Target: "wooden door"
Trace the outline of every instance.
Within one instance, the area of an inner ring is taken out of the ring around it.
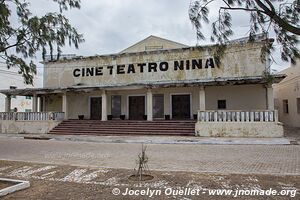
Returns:
[[[90,118],[93,119],[97,119],[97,120],[101,119],[102,113],[102,101],[101,97],[91,97],[90,100],[90,108],[91,114]]]
[[[134,120],[143,120],[143,116],[145,115],[145,96],[130,96],[129,99],[129,119]]]
[[[190,114],[190,95],[172,95],[172,118],[175,119],[190,119],[191,115]]]

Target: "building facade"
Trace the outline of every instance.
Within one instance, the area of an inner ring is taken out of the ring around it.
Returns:
[[[284,123],[285,125],[293,127],[300,127],[300,66],[299,59],[297,63],[297,64],[290,67],[280,72],[281,74],[285,74],[288,76],[279,83],[274,85],[274,95],[275,107],[278,111],[279,113],[279,117],[280,121]]]
[[[0,64],[0,90],[13,89],[23,88],[28,87],[32,87],[33,89],[33,86],[29,86],[24,84],[24,82],[23,77],[19,74],[17,69],[13,68],[7,69],[7,66],[4,64]],[[10,107],[12,112],[16,108],[17,112],[32,112],[32,96],[20,96],[12,95],[11,98],[11,105]],[[3,94],[0,94],[0,112],[5,112],[5,97],[7,97]],[[35,86],[36,87],[41,87],[42,85],[42,77],[38,76],[36,76],[34,80]]]
[[[1,92],[7,95],[7,111],[9,103],[9,95],[30,95],[34,98],[40,97],[41,101],[40,105],[42,112],[64,112],[64,119],[76,119],[80,118],[107,121],[120,119],[133,120],[181,120],[196,119],[200,122],[202,118],[207,122],[240,122],[274,121],[274,127],[278,127],[274,111],[273,89],[264,76],[267,69],[267,62],[262,62],[260,58],[264,41],[260,40],[250,43],[243,40],[229,43],[222,55],[217,55],[217,46],[190,47],[176,42],[153,36],[147,38],[116,54],[72,58],[44,62],[44,88],[2,91]],[[260,124],[260,128],[266,127],[262,123],[254,123],[256,137],[260,129],[255,126]],[[278,82],[282,79],[283,75],[276,75],[274,81]],[[203,136],[218,136],[219,133],[210,133]],[[196,134],[202,135],[201,126]],[[275,133],[276,137],[282,133]],[[203,116],[200,112],[205,112]]]

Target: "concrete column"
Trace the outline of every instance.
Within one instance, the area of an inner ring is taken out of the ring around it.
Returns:
[[[101,120],[103,121],[107,121],[107,95],[105,90],[103,90],[102,93],[102,111]]]
[[[147,92],[147,102],[146,100],[147,104],[147,121],[153,121],[153,97],[151,89],[148,89]]]
[[[5,98],[5,112],[10,112],[11,110],[11,96],[9,95],[8,94]]]
[[[67,92],[65,92],[64,94],[63,92],[62,99],[62,112],[64,112],[64,118],[67,119],[68,119],[68,105],[67,96]]]
[[[35,94],[33,94],[32,103],[32,112],[37,112],[37,100],[38,102],[37,95]]]
[[[273,89],[271,85],[269,86],[267,86],[266,89],[266,95],[267,109],[270,110],[274,110],[274,104]]]
[[[206,110],[205,99],[205,89],[202,85],[199,90],[199,108],[201,111],[205,111]]]

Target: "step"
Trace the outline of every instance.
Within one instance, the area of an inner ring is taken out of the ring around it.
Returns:
[[[139,132],[135,133],[136,132],[114,132],[113,134],[110,132],[87,133],[81,132],[64,132],[54,133],[50,132],[50,134],[68,135],[159,135],[180,136],[194,136],[194,134],[192,133],[159,133]]]
[[[188,133],[192,133],[195,131],[187,130],[176,130],[178,131],[170,130],[163,130],[165,131],[159,130],[144,130],[146,129],[140,130],[115,130],[107,129],[91,130],[72,130],[68,129],[64,130],[56,130],[54,129],[49,132],[52,132],[84,132],[88,133],[97,132],[112,132],[110,133],[119,132],[141,132],[162,133],[170,133],[168,132],[175,133],[181,132]]]
[[[147,129],[167,129],[165,130],[172,129],[195,129],[195,126],[136,126],[138,125],[132,126],[106,126],[108,125],[102,126],[75,126],[65,125],[63,126],[57,126],[59,127],[75,129],[80,128],[84,128],[95,129],[100,128],[117,129],[122,128],[127,129],[125,128]]]
[[[168,120],[156,121],[134,120],[111,120],[107,121],[93,120],[65,120],[49,132],[51,134],[72,135],[171,135],[180,135],[193,136],[195,131],[195,125],[196,121],[190,120],[184,121],[186,120]]]
[[[71,123],[63,122],[59,124],[66,125],[80,125],[78,124],[83,125],[152,125],[150,126],[157,125],[194,125],[197,123],[137,123],[139,122],[135,123]]]

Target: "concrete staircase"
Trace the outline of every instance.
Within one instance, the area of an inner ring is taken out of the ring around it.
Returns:
[[[149,121],[121,120],[111,120],[107,121],[93,120],[65,120],[49,132],[49,134],[75,135],[166,135],[173,136],[171,135],[182,136],[193,136],[195,133],[195,125],[196,121],[192,120],[171,120]]]

